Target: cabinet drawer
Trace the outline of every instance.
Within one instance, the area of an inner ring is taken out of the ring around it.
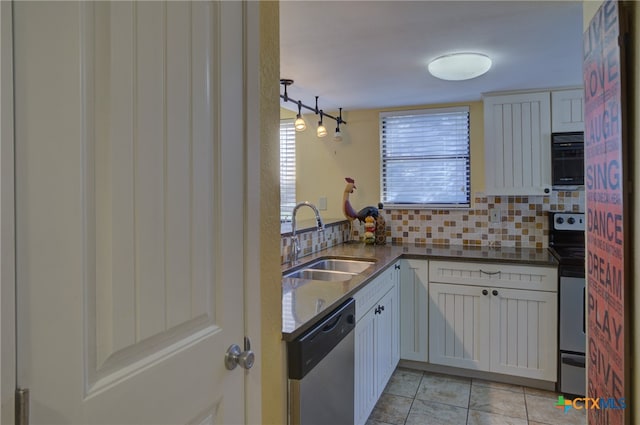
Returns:
[[[393,265],[392,265],[362,289],[357,292],[353,297],[356,302],[356,323],[392,288],[394,283],[391,277],[393,270]]]
[[[429,261],[429,282],[437,282],[481,286],[502,287],[515,289],[536,290],[557,292],[557,268],[553,267],[513,265],[509,264],[492,263],[459,262],[439,261]]]

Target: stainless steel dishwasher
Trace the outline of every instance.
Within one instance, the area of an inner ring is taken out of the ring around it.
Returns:
[[[295,340],[287,343],[289,387],[289,424],[294,425],[341,425],[353,424],[354,416],[354,349],[355,301],[351,298],[322,319],[319,323]]]

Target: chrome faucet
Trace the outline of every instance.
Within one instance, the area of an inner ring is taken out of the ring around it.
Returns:
[[[298,259],[298,255],[301,250],[298,238],[296,232],[296,214],[299,208],[305,205],[309,207],[314,211],[317,224],[317,228],[319,233],[324,232],[324,224],[320,215],[319,211],[315,205],[309,202],[305,201],[297,204],[294,208],[292,214],[292,218],[291,225],[292,229],[291,240],[291,250],[289,256],[289,261],[292,266]]]

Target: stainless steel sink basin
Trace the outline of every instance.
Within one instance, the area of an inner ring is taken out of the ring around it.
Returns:
[[[375,261],[346,259],[337,259],[334,258],[330,259],[323,259],[309,265],[306,269],[312,269],[343,272],[346,273],[359,274],[375,263]]]
[[[355,273],[350,273],[337,271],[321,270],[306,268],[285,274],[284,277],[289,278],[293,278],[313,280],[330,281],[345,281],[350,279],[354,277]]]
[[[346,259],[344,258],[321,258],[307,265],[304,265],[301,269],[284,274],[284,278],[293,278],[323,281],[346,281],[363,272],[369,267],[375,263],[375,260]]]

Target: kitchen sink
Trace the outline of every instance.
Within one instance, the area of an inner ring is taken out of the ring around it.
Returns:
[[[338,271],[325,270],[321,270],[306,268],[285,274],[284,277],[289,278],[293,278],[313,280],[328,281],[345,281],[350,279],[354,277],[355,273],[351,273]]]
[[[306,267],[309,269],[313,269],[358,274],[362,272],[375,263],[375,261],[365,260],[341,259],[331,258],[333,259],[323,259],[315,262]]]
[[[346,281],[363,272],[375,263],[375,260],[367,260],[340,258],[322,258],[311,263],[305,265],[300,269],[287,273],[282,277],[288,277],[297,279],[320,280],[338,282]]]
[[[346,259],[342,258],[323,258],[315,261],[304,266],[301,269],[284,274],[283,277],[288,278],[292,278],[323,281],[346,281],[363,272],[376,262],[373,260]]]

